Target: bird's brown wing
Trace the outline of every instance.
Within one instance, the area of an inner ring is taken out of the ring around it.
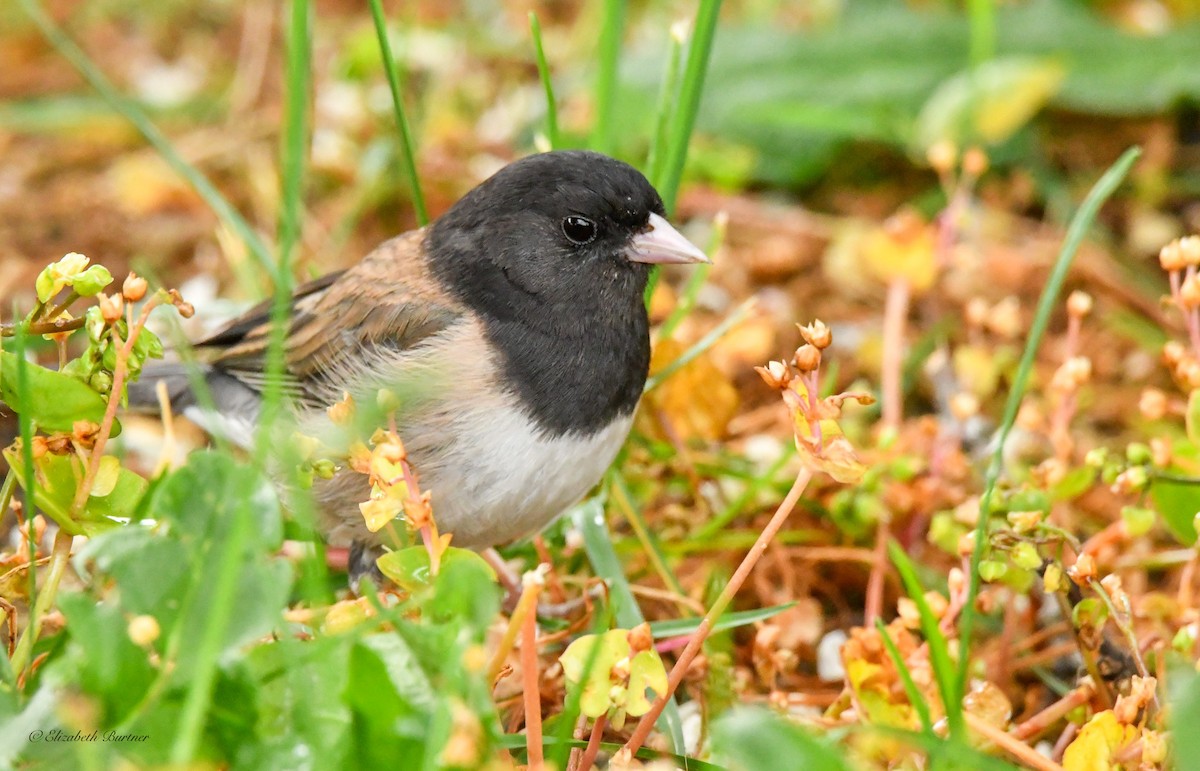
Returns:
[[[424,256],[424,231],[416,230],[386,242],[353,267],[300,286],[293,295],[290,324],[285,343],[285,391],[299,400],[310,401],[349,378],[373,355],[414,348],[446,329],[464,314],[462,306],[445,292],[430,271]],[[271,311],[270,300],[254,308],[197,345],[209,351],[208,363],[258,391],[264,386]]]

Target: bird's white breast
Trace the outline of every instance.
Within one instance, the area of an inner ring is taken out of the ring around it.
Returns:
[[[623,443],[631,427],[632,415],[621,417],[605,428],[591,435],[545,436],[517,407],[467,409],[459,418],[454,445],[441,461],[422,472],[421,453],[414,452],[413,460],[426,488],[432,491],[434,515],[441,531],[454,533],[453,545],[480,549],[537,532],[588,492],[601,478]]]

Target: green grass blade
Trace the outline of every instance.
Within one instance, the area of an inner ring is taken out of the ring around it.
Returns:
[[[924,732],[932,734],[933,726],[928,705],[916,685],[911,673],[895,643],[888,632],[886,627],[880,619],[876,619],[875,625],[880,634],[889,655],[897,669],[907,696],[917,713]]]
[[[956,682],[956,695],[960,700],[966,686],[971,638],[977,614],[974,604],[980,588],[979,566],[987,536],[987,515],[995,489],[1003,469],[1003,452],[1030,380],[1036,355],[1077,250],[1096,217],[1103,202],[1115,191],[1141,153],[1140,147],[1132,147],[1123,154],[1101,177],[1092,188],[1070,223],[1062,247],[1040,298],[1016,375],[1011,384],[994,451],[987,470],[979,509],[981,513],[970,564],[968,594],[959,623],[960,657]]]
[[[569,514],[573,522],[583,535],[585,549],[595,574],[607,582],[616,620],[620,628],[631,629],[646,621],[630,587],[622,565],[613,546],[604,515],[603,498],[596,496],[575,507]],[[657,723],[668,735],[676,752],[682,753],[684,749],[682,721],[677,704],[673,698],[667,705]]]
[[[721,0],[701,0],[697,13],[678,102],[673,118],[667,147],[662,179],[658,189],[668,213],[674,210],[691,136],[694,128],[709,62],[721,4]]]
[[[286,43],[286,87],[281,159],[281,206],[278,225],[279,250],[270,319],[271,326],[266,355],[266,386],[263,392],[263,404],[257,451],[261,463],[273,446],[271,427],[275,424],[282,402],[282,375],[285,366],[284,349],[291,307],[294,250],[301,237],[305,161],[308,144],[307,118],[308,96],[311,85],[310,6],[307,0],[293,0],[290,5]]]
[[[728,630],[771,618],[795,606],[795,601],[781,604],[721,615],[712,626],[711,633]],[[702,617],[674,619],[650,623],[651,635],[656,639],[679,637],[693,633],[699,627]]]
[[[995,55],[996,41],[995,4],[993,0],[968,0],[969,26],[969,54],[971,67],[975,68],[992,59]]]
[[[764,473],[753,478],[742,493],[711,519],[695,531],[692,538],[699,540],[705,540],[716,536],[745,510],[746,506],[764,489],[772,484],[778,473],[796,453],[795,444],[789,441],[778,457]]]
[[[234,614],[237,597],[237,582],[243,557],[249,540],[249,527],[254,518],[247,508],[253,497],[248,489],[240,498],[241,504],[228,532],[227,538],[215,556],[218,560],[218,570],[214,584],[205,590],[211,592],[213,612],[209,615],[200,639],[192,643],[198,646],[195,668],[189,681],[178,722],[170,757],[171,764],[180,767],[188,765],[195,759],[213,695],[213,689],[223,637]]]
[[[401,158],[404,168],[404,172],[408,179],[418,223],[422,226],[426,225],[429,219],[416,168],[414,145],[400,89],[398,69],[390,46],[385,17],[380,0],[369,0],[372,15],[384,68],[390,91],[398,130],[400,134]]]
[[[627,0],[606,0],[603,4],[603,17],[599,38],[599,57],[595,91],[595,109],[596,119],[590,142],[592,149],[608,154],[612,153],[615,147],[614,133],[615,121],[614,108],[619,62],[622,44],[622,36],[627,6]]]
[[[12,405],[18,420],[18,432],[22,443],[21,452],[23,471],[24,505],[22,511],[22,525],[28,528],[27,532],[34,533],[32,522],[37,513],[35,490],[36,481],[32,442],[34,431],[28,407],[24,402],[29,392],[28,362],[25,355],[26,343],[26,329],[23,323],[14,323],[13,350],[17,359],[16,375],[17,393],[21,395],[21,404]],[[36,584],[37,570],[26,570],[28,607],[36,607],[37,591]],[[27,564],[31,566],[36,564],[37,539],[30,537],[27,541]],[[21,319],[20,315],[14,306],[13,319]],[[19,669],[15,674],[20,675]]]
[[[733,327],[746,318],[755,306],[755,298],[750,298],[738,306],[729,316],[660,371],[648,379],[644,391],[648,392],[660,385],[674,374],[708,350]]]
[[[921,629],[930,651],[930,662],[943,701],[949,727],[949,733],[951,741],[965,741],[967,736],[961,701],[956,690],[956,674],[946,638],[941,631],[937,620],[925,599],[924,591],[908,556],[894,540],[889,543],[889,554],[901,577],[907,592],[918,608]]]
[[[655,571],[663,581],[668,590],[680,596],[687,595],[669,565],[660,543],[639,509],[634,502],[632,493],[619,470],[612,472],[612,488],[614,501],[619,510],[623,513],[640,542]]]
[[[549,69],[544,50],[540,23],[535,11],[529,11],[529,19],[531,35],[534,45],[537,65],[540,79],[545,93],[547,114],[546,119],[546,125],[547,139],[552,150],[560,146],[556,101]]]
[[[183,159],[166,136],[157,128],[140,106],[120,93],[88,56],[47,15],[37,0],[19,0],[23,9],[46,39],[117,112],[134,126],[172,169],[191,185],[222,222],[241,239],[267,276],[274,280],[274,261],[268,247],[255,230],[198,169]]]
[[[674,112],[679,90],[680,69],[682,49],[686,38],[686,31],[683,25],[672,25],[669,37],[669,45],[667,55],[667,67],[661,87],[656,108],[654,126],[646,166],[648,178],[657,189],[662,182],[664,164],[666,155],[664,149],[667,142],[667,132],[671,116]]]

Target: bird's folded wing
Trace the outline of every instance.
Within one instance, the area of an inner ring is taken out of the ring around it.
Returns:
[[[341,390],[339,384],[353,382],[365,367],[371,366],[373,358],[409,350],[432,340],[462,316],[463,308],[443,290],[430,273],[423,253],[423,231],[413,231],[384,243],[355,266],[343,272],[331,274],[298,287],[293,296],[285,347],[284,391],[292,397],[311,404],[324,401],[323,395]],[[267,352],[270,336],[271,302],[262,303],[197,345],[209,351],[209,363],[258,391],[264,387]]]

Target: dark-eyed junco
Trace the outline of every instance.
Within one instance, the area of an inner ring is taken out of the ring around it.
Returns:
[[[396,423],[424,488],[430,490],[438,529],[453,534],[453,546],[481,549],[538,532],[597,483],[627,436],[646,378],[650,352],[647,315],[642,298],[652,263],[707,263],[705,255],[667,223],[661,198],[641,173],[624,163],[594,152],[566,151],[532,155],[507,166],[470,192],[431,225],[385,242],[355,266],[297,288],[286,343],[286,386],[301,432],[324,437],[334,429],[326,410],[347,392],[361,403],[373,403],[380,388],[397,396]],[[175,407],[205,426],[247,443],[258,416],[269,333],[269,307],[264,303],[196,346],[218,415],[202,412],[179,365],[149,366],[131,392],[131,401],[154,404],[154,381],[165,379]],[[331,544],[373,543],[358,506],[370,495],[366,476],[346,470],[313,485]]]

